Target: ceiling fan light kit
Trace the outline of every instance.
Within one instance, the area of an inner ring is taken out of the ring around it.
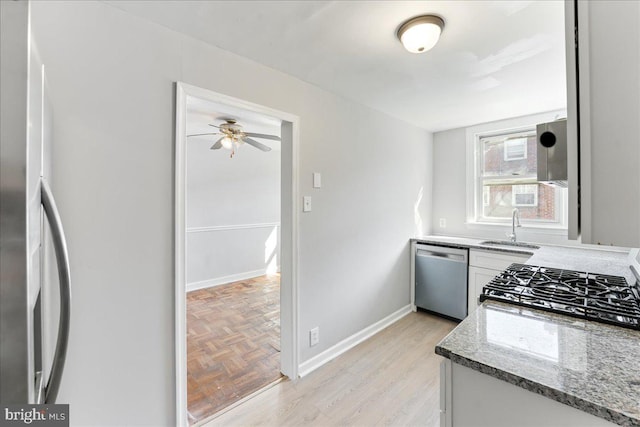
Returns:
[[[263,134],[243,131],[241,125],[234,119],[224,119],[226,123],[223,123],[219,126],[211,124],[209,125],[219,129],[219,132],[211,133],[206,133],[187,135],[189,137],[193,136],[216,135],[223,135],[214,144],[210,149],[215,150],[222,148],[230,149],[231,153],[230,157],[233,158],[236,148],[245,143],[266,152],[271,150],[271,148],[251,138],[259,138],[277,141],[281,141],[280,137],[275,135]]]
[[[396,35],[408,52],[417,53],[423,53],[433,48],[439,40],[440,35],[444,28],[444,21],[441,17],[434,15],[421,15],[412,18],[403,23],[399,28]]]
[[[221,141],[222,146],[226,149],[231,149],[233,148],[234,140],[231,138],[225,136],[225,137],[222,138]],[[212,147],[212,149],[216,149],[214,148]]]

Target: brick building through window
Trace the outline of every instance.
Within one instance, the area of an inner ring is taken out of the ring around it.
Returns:
[[[536,133],[534,128],[496,135],[479,136],[476,145],[476,158],[478,159],[476,188],[478,204],[476,210],[476,221],[495,221],[511,217],[513,208],[518,207],[522,221],[539,222],[560,222],[558,201],[562,194],[560,189],[537,181]]]

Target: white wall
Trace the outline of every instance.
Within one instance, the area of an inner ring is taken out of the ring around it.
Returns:
[[[357,105],[294,78],[96,2],[33,2],[33,30],[48,72],[55,118],[55,175],[61,212],[69,240],[74,301],[70,348],[59,401],[71,403],[72,425],[174,425],[174,404],[173,161],[174,81],[181,81],[301,116],[300,195],[313,195],[313,212],[301,214],[299,252],[299,321],[300,353],[302,362],[410,303],[408,238],[427,230],[418,230],[417,221],[428,229],[431,194],[431,134],[375,111]],[[320,345],[308,348],[308,329],[320,326]],[[323,189],[312,189],[311,172],[323,172]]]
[[[466,128],[460,128],[436,133],[433,136],[433,196],[432,229],[434,233],[465,236],[468,232],[465,225],[466,217]],[[439,227],[439,218],[444,218],[446,222],[446,228]]]
[[[511,224],[505,225],[488,225],[472,224],[467,222],[467,196],[468,178],[467,171],[468,141],[469,137],[478,132],[514,128],[554,120],[560,112],[556,111],[509,119],[435,133],[433,137],[433,194],[432,231],[436,234],[472,237],[484,239],[506,239],[506,233],[511,231]],[[525,227],[517,229],[518,240],[553,244],[574,245],[578,242],[568,240],[566,230],[548,230]],[[440,227],[440,218],[445,218],[447,227]]]
[[[187,290],[191,290],[264,274],[268,269],[272,272],[277,272],[280,258],[279,232],[280,212],[280,157],[279,142],[272,141],[268,144],[275,147],[272,151],[264,152],[247,145],[240,147],[234,157],[230,159],[230,150],[209,150],[215,138],[193,138],[187,141],[187,225],[186,258]],[[246,130],[275,134],[281,133],[252,126]]]

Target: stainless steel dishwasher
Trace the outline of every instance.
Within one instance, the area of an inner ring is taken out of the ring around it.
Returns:
[[[468,274],[468,249],[461,249],[428,245],[417,243],[415,257],[415,305],[420,308],[455,319],[462,320],[467,316]]]

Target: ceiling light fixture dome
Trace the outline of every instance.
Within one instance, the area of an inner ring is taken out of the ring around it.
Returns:
[[[444,20],[438,16],[432,15],[422,15],[410,19],[402,24],[397,31],[397,36],[407,51],[414,53],[423,53],[433,48],[438,41],[441,33],[444,27]]]

